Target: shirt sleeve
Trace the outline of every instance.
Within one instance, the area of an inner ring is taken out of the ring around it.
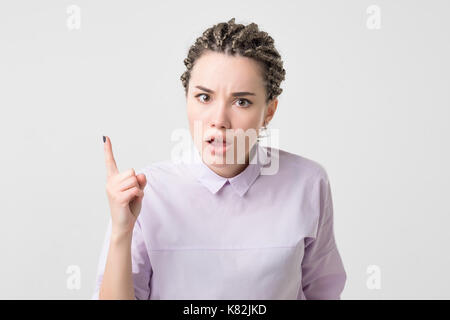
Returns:
[[[302,262],[302,285],[303,295],[305,299],[319,300],[340,300],[340,295],[344,288],[347,276],[335,241],[333,222],[333,206],[330,185],[326,172],[323,177],[318,180],[319,184],[319,217],[317,226],[316,237],[305,238],[305,250]]]
[[[148,253],[144,240],[140,220],[141,214],[137,220],[134,227],[133,232],[131,248],[132,268],[132,274],[134,286],[135,296],[137,300],[149,300],[151,289],[150,283],[152,270]],[[97,273],[95,281],[95,287],[94,292],[91,298],[93,300],[99,299],[99,292],[105,268],[109,246],[112,224],[111,218],[110,217],[100,256],[97,269]]]

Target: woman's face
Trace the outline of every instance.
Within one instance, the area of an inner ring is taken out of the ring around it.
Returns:
[[[255,142],[262,124],[269,122],[275,111],[279,100],[275,99],[266,104],[266,90],[264,85],[260,67],[257,62],[250,58],[241,56],[232,56],[208,50],[197,59],[191,72],[187,97],[187,112],[190,130],[194,142],[199,151],[201,151],[204,162],[213,170],[220,175],[228,177],[234,176],[245,168],[248,163],[248,153]],[[211,136],[215,137],[213,143],[207,141]]]

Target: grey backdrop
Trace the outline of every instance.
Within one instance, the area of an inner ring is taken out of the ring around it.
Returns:
[[[96,268],[109,214],[105,188],[105,174],[102,134],[110,135],[119,169],[140,168],[154,161],[169,159],[172,146],[171,134],[174,130],[187,127],[184,94],[179,78],[184,69],[183,61],[191,44],[201,32],[212,25],[235,17],[237,23],[255,22],[272,36],[285,62],[286,76],[276,115],[268,128],[280,129],[280,148],[308,157],[322,164],[330,176],[334,202],[336,240],[349,277],[341,299],[449,299],[450,269],[449,245],[450,135],[450,38],[449,1],[160,1],[10,1],[0,2],[0,128],[1,150],[0,299],[89,299],[93,292]],[[75,27],[73,5],[80,10],[79,30]],[[74,269],[79,286],[73,286]],[[374,276],[381,286],[373,288]]]

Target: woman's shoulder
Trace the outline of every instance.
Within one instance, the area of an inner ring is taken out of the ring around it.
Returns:
[[[135,170],[136,174],[141,173],[147,174],[150,175],[171,174],[176,174],[177,170],[179,170],[179,164],[170,160],[159,160],[150,163],[146,165]]]
[[[174,161],[170,160],[160,160],[148,164],[135,170],[136,174],[142,173],[146,175],[147,180],[147,184],[151,182],[155,186],[159,183],[172,183],[177,181],[181,181],[185,176],[185,167],[179,162]]]
[[[270,147],[265,148],[272,162],[274,160],[279,162],[279,170],[291,175],[301,175],[303,178],[308,177],[318,179],[328,180],[328,176],[327,171],[324,165],[320,162],[311,158],[282,149]]]
[[[283,150],[277,149],[280,165],[281,178],[283,182],[288,182],[291,188],[305,190],[311,195],[311,199],[321,198],[324,194],[328,196],[330,192],[330,180],[325,166],[320,162],[305,156]]]

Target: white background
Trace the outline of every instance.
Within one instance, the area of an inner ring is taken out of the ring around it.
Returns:
[[[283,58],[286,75],[276,114],[268,128],[280,129],[280,148],[312,159],[322,164],[329,174],[333,193],[336,239],[348,276],[342,299],[450,299],[450,267],[450,202],[450,143],[450,1],[444,1],[146,1],[1,1],[0,6],[0,134],[1,141],[0,299],[89,299],[92,294],[97,264],[109,214],[106,192],[102,134],[110,136],[119,170],[143,167],[155,161],[168,159],[175,142],[170,139],[172,131],[187,127],[184,92],[179,78],[185,69],[183,61],[191,44],[208,27],[235,17],[237,24],[255,22],[272,36]],[[67,288],[67,267],[77,265],[82,273],[79,290]],[[67,26],[69,4],[81,8],[81,29],[70,30]],[[371,4],[381,9],[381,29],[371,29],[366,26],[370,15],[366,11]],[[367,285],[370,265],[379,266],[381,288],[371,290]]]

